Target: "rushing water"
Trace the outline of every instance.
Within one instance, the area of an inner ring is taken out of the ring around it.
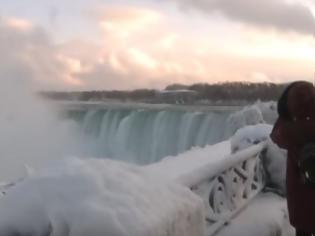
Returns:
[[[231,112],[231,109],[210,109],[198,111],[190,107],[178,109],[163,108],[159,109],[142,108],[110,107],[97,108],[88,106],[83,109],[74,109],[68,110],[68,116],[79,124],[79,133],[85,145],[85,155],[101,157],[105,157],[134,162],[138,164],[145,164],[155,162],[166,156],[176,155],[196,146],[202,147],[208,144],[213,144],[222,141],[225,137],[227,123],[227,119]]]

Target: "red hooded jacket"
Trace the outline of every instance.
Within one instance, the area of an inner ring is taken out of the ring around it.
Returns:
[[[287,150],[287,178],[286,182],[287,190],[287,199],[290,222],[295,228],[311,233],[315,233],[315,188],[307,186],[303,183],[299,170],[298,163],[302,147],[307,143],[312,142],[315,144],[315,89],[311,83],[305,82],[298,82],[291,87],[287,94],[286,104],[289,116],[284,119],[279,113],[279,117],[275,124],[270,138],[280,147]]]

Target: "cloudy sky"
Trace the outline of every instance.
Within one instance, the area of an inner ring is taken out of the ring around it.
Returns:
[[[31,83],[43,89],[77,90],[96,89],[131,89],[144,87],[151,88],[163,88],[166,84],[177,83],[189,84],[199,82],[212,83],[230,81],[258,81],[285,82],[299,79],[312,80],[315,70],[315,0],[134,0],[1,0],[0,17],[0,80],[8,80],[26,84]]]

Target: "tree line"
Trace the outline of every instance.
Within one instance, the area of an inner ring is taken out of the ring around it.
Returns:
[[[168,85],[163,91],[174,91],[176,97],[176,91],[181,91],[186,90],[195,92],[190,95],[193,101],[201,100],[218,101],[232,101],[236,100],[245,101],[253,101],[260,100],[264,101],[277,100],[287,85],[288,84],[262,83],[229,82],[224,83],[209,84],[205,83],[198,83],[190,85],[174,84]],[[138,89],[130,91],[122,91],[118,90],[106,91],[78,91],[72,92],[50,91],[40,92],[40,95],[46,98],[57,100],[94,101],[99,101],[111,99],[125,101],[159,102],[159,100],[164,99],[160,90],[146,89]]]

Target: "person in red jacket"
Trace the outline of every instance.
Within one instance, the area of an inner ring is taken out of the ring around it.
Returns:
[[[315,235],[315,187],[311,187],[305,184],[303,181],[299,167],[299,162],[303,145],[310,143],[315,143],[315,88],[311,83],[304,81],[299,81],[291,84],[285,89],[278,102],[278,111],[279,117],[275,124],[271,134],[271,138],[279,147],[287,150],[287,171],[286,175],[287,199],[290,223],[295,227],[297,236],[309,236],[313,234]]]

